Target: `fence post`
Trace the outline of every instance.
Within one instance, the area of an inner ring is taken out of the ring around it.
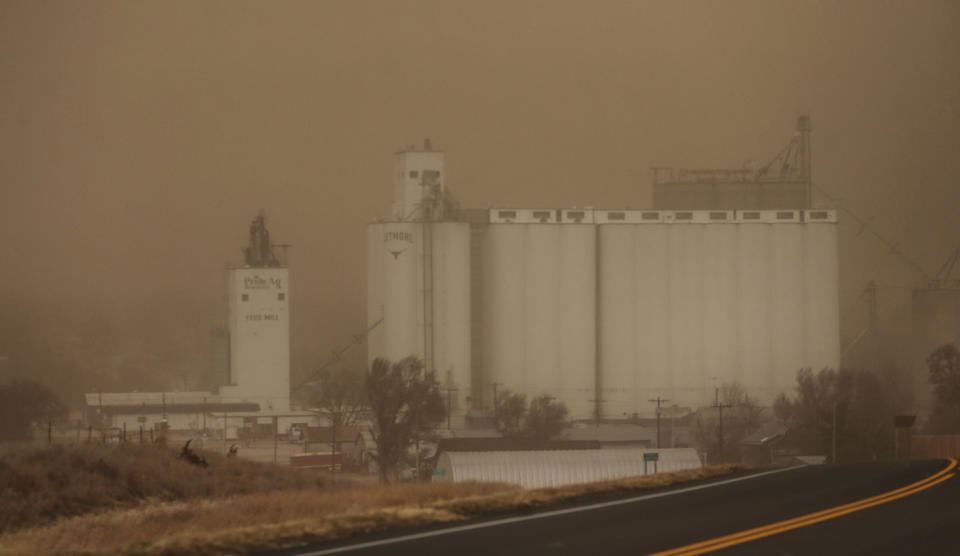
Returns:
[[[48,445],[52,445],[52,421],[48,420]]]

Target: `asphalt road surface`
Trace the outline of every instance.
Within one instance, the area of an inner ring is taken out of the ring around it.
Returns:
[[[623,499],[616,499],[538,513],[471,522],[395,536],[359,539],[346,543],[322,545],[285,552],[292,554],[323,554],[340,553],[352,555],[443,554],[491,556],[545,554],[645,554],[667,551],[671,554],[694,554],[717,551],[732,554],[960,554],[960,483],[955,462],[940,461],[890,462],[792,468]]]

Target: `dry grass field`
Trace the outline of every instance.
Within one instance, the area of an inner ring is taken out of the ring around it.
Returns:
[[[149,446],[87,447],[38,449],[0,455],[0,483],[5,531],[0,537],[0,554],[70,553],[77,554],[214,554],[235,553],[273,546],[332,539],[435,522],[462,520],[484,515],[548,507],[594,496],[632,492],[736,472],[740,466],[724,466],[549,489],[525,490],[513,485],[477,483],[398,485],[384,488],[336,483],[310,473],[206,454],[211,466],[201,469],[177,459],[175,449]],[[24,478],[29,488],[12,486]],[[13,517],[19,509],[23,517]]]
[[[0,454],[0,532],[47,523],[57,519],[110,509],[135,507],[147,502],[165,502],[207,498],[218,498],[284,489],[330,489],[329,479],[314,472],[293,470],[288,467],[259,464],[238,458],[229,458],[214,452],[200,452],[210,463],[208,468],[200,468],[177,458],[179,448],[132,444],[108,446],[93,443],[68,446],[7,446]]]

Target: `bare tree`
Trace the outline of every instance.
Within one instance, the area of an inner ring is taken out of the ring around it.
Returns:
[[[365,409],[364,394],[364,385],[362,375],[348,368],[328,369],[321,372],[319,379],[319,387],[314,393],[310,400],[319,415],[327,420],[330,425],[335,428],[341,428],[355,425]]]
[[[745,438],[760,428],[764,420],[764,412],[756,400],[750,397],[743,386],[737,382],[723,384],[719,389],[717,399],[718,404],[700,409],[697,414],[697,426],[695,430],[695,436],[700,446],[707,451],[709,461],[739,461],[741,457],[740,451],[741,443]],[[721,421],[720,411],[723,412]]]
[[[32,435],[31,427],[36,424],[59,420],[67,415],[66,406],[56,394],[44,385],[29,379],[18,379],[0,385],[0,441],[19,441],[30,440]]]
[[[495,428],[503,437],[510,438],[520,436],[523,432],[524,418],[527,411],[527,403],[526,396],[521,394],[515,393],[505,389],[496,401],[495,416]]]
[[[835,370],[827,368],[815,374],[809,369],[802,369],[797,376],[797,394],[792,399],[782,395],[775,404],[775,413],[790,426],[792,435],[800,447],[813,453],[832,454],[835,445],[837,461],[851,461],[875,459],[893,454],[893,418],[899,409],[896,382],[889,376],[865,370]]]
[[[422,435],[441,422],[445,415],[445,409],[438,382],[433,372],[425,371],[423,362],[412,356],[391,364],[387,359],[379,358],[374,361],[366,378],[364,391],[372,415],[373,425],[370,430],[377,447],[375,459],[379,467],[381,482],[389,483],[396,478],[399,464],[406,459],[414,435]]]
[[[566,419],[568,412],[566,405],[547,395],[542,395],[531,400],[527,414],[525,429],[527,434],[536,440],[544,442],[558,435],[566,425]]]

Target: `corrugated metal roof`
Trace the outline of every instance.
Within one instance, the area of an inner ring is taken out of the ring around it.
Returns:
[[[655,442],[656,436],[656,428],[651,429],[638,425],[628,424],[626,425],[603,425],[599,427],[589,426],[568,428],[564,433],[564,438],[570,440],[592,440],[604,443],[610,442],[617,443],[635,442],[649,444]]]
[[[438,443],[438,452],[450,451],[455,452],[523,451],[538,450],[566,450],[601,449],[600,443],[592,440],[556,440],[543,442],[530,438],[517,438],[488,437],[484,438],[441,438]]]
[[[88,393],[83,396],[88,409],[103,409],[103,413],[109,415],[177,413],[221,412],[258,412],[261,404],[254,402],[222,398],[217,394],[209,392],[126,392],[124,393]]]
[[[670,449],[623,449],[491,452],[446,452],[440,455],[434,480],[438,482],[486,481],[518,484],[525,488],[542,488],[644,475],[644,454],[657,453],[659,457],[656,467],[658,472],[663,472],[699,468],[702,464],[696,450],[689,448]],[[651,475],[654,471],[654,464],[648,461],[646,472]]]
[[[179,392],[139,392],[103,393],[88,393],[84,394],[85,401],[88,406],[99,406],[102,400],[102,406],[119,405],[126,405],[186,403],[193,403],[202,404],[205,398],[208,403],[216,403],[221,401],[220,396],[216,393],[204,391],[183,391]]]

